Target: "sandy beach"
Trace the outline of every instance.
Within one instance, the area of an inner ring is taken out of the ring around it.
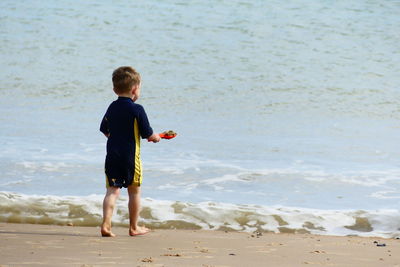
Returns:
[[[400,266],[400,240],[391,239],[356,237],[319,236],[306,234],[241,233],[237,232],[181,230],[155,230],[144,236],[131,237],[127,236],[127,228],[113,228],[118,237],[112,238],[99,237],[99,228],[93,227],[83,227],[0,223],[0,266],[78,266],[82,267],[99,266],[212,266],[345,266]]]

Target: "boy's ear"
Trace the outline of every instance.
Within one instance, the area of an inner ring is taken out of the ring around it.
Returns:
[[[140,87],[138,85],[134,85],[133,87],[132,85],[132,94],[136,93],[134,92]]]

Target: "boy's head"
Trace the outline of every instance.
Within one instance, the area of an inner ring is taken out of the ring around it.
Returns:
[[[141,81],[140,75],[134,68],[127,66],[123,66],[118,68],[113,72],[112,77],[113,84],[115,93],[119,95],[120,94],[125,94],[130,93],[135,86],[139,86]]]

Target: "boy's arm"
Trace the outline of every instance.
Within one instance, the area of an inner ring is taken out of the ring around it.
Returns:
[[[153,130],[150,125],[147,115],[144,109],[141,105],[138,105],[139,109],[138,107],[139,112],[138,117],[139,130],[142,137],[143,138],[148,140],[148,141],[156,143],[160,141],[161,138],[160,138],[159,134],[153,132]]]
[[[100,131],[108,138],[110,135],[109,130],[107,117],[105,116],[104,116],[101,123],[100,127]]]
[[[160,138],[159,134],[155,133],[153,133],[150,137],[146,138],[149,139],[147,140],[152,142],[155,143],[159,142],[161,138]]]

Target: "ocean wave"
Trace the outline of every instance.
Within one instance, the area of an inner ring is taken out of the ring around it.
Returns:
[[[362,187],[369,191],[379,190],[391,188],[400,180],[400,169],[388,168],[384,170],[374,169],[373,168],[360,170],[346,170],[328,169],[316,166],[292,166],[280,168],[252,169],[248,169],[237,166],[226,167],[222,168],[218,165],[204,166],[199,164],[200,171],[190,168],[175,166],[171,166],[169,171],[162,169],[151,168],[152,180],[148,183],[154,183],[154,187],[160,190],[173,189],[181,189],[186,191],[190,191],[200,187],[211,191],[232,190],[236,191],[238,183],[255,191],[264,192],[268,191],[271,183],[282,186],[290,182],[298,185],[302,187],[311,185],[319,190],[325,189],[331,186],[340,186],[348,188]],[[164,177],[174,175],[179,178],[169,182],[165,182]],[[370,197],[376,198],[378,195],[371,193]]]
[[[400,222],[400,211],[395,209],[367,210],[324,210],[277,206],[244,205],[210,202],[193,203],[145,198],[142,202],[141,222],[154,229],[197,229],[252,232],[256,231],[282,233],[308,233],[326,235],[337,235],[342,236],[349,235],[368,236],[395,237],[399,236]],[[0,222],[16,223],[49,224],[63,225],[72,224],[78,226],[97,226],[101,223],[102,215],[102,204],[103,196],[99,195],[82,196],[54,196],[26,195],[7,192],[0,192]],[[125,226],[129,224],[129,220],[126,197],[121,197],[116,206],[113,221],[114,225]]]

